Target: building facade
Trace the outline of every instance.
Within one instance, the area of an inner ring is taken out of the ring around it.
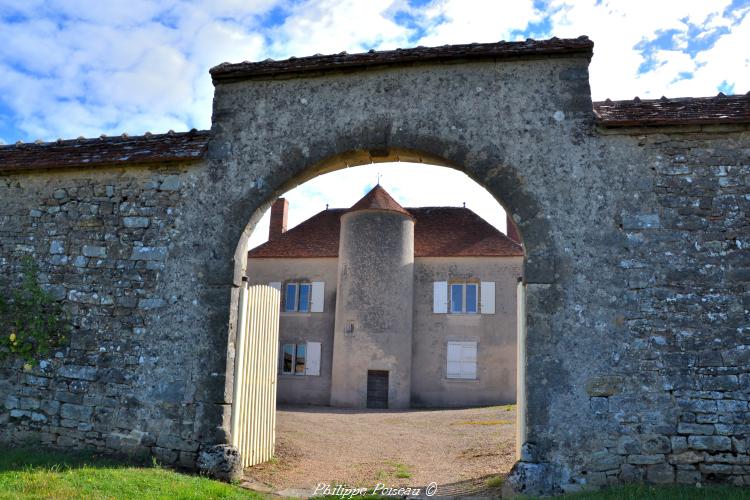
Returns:
[[[288,204],[282,197],[273,204],[268,242],[248,252],[248,280],[253,284],[269,284],[281,290],[278,400],[282,403],[384,408],[473,406],[514,402],[516,395],[516,284],[522,277],[523,250],[521,244],[505,235],[464,207],[403,208],[379,185],[348,210],[327,209],[286,232]]]

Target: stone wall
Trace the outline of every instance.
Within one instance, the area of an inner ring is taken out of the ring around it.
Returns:
[[[208,404],[219,401],[200,392],[208,373],[198,371],[203,340],[188,329],[179,330],[185,319],[167,325],[178,300],[198,305],[198,300],[179,290],[196,278],[186,273],[178,280],[171,279],[167,264],[178,265],[182,246],[174,242],[185,235],[184,206],[195,164],[53,171],[0,176],[0,279],[5,290],[19,283],[22,258],[31,256],[40,267],[39,281],[71,314],[73,327],[68,344],[26,373],[19,362],[0,368],[0,441],[18,444],[28,440],[54,446],[92,448],[101,451],[152,454],[165,463],[193,466],[200,441],[215,438],[200,420]],[[225,362],[226,340],[220,357]]]
[[[627,334],[611,356],[613,367],[611,375],[591,378],[586,386],[594,423],[609,427],[609,434],[592,453],[586,476],[589,483],[602,484],[644,480],[659,483],[687,483],[723,481],[750,485],[750,457],[747,446],[750,432],[750,315],[750,255],[747,248],[750,243],[750,133],[725,128],[708,131],[685,129],[632,137],[649,157],[641,177],[632,179],[633,199],[642,206],[623,211],[618,223],[625,237],[618,267],[624,270],[626,285],[619,300],[627,313],[617,319],[627,325]],[[616,142],[614,137],[604,136],[602,140]]]
[[[0,438],[16,443],[30,436],[56,445],[154,453],[165,462],[191,464],[199,446],[226,442],[231,390],[235,285],[245,273],[245,242],[269,202],[289,188],[321,172],[374,161],[412,160],[452,166],[467,173],[510,209],[526,247],[526,432],[521,458],[507,484],[527,493],[554,492],[628,481],[674,482],[713,481],[748,482],[750,463],[746,445],[750,419],[749,280],[750,132],[746,126],[704,126],[640,130],[598,131],[593,120],[587,69],[590,53],[542,58],[419,64],[252,79],[217,85],[209,152],[203,161],[172,167],[164,165],[11,173],[0,176],[0,273],[17,280],[20,258],[33,253],[42,267],[42,279],[72,310],[77,328],[69,347],[30,375],[8,366],[0,371]]]

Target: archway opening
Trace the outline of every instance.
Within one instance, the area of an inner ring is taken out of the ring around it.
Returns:
[[[276,458],[249,471],[249,476],[280,491],[343,484],[374,488],[378,485],[424,487],[433,481],[446,491],[469,493],[497,487],[515,462],[522,438],[524,415],[515,403],[523,400],[524,382],[517,367],[523,365],[522,332],[524,248],[516,225],[499,202],[486,189],[460,171],[432,158],[428,165],[405,162],[393,163],[393,155],[376,158],[349,154],[331,160],[287,183],[252,216],[235,261],[239,282],[279,289],[280,311],[276,374],[278,404]]]

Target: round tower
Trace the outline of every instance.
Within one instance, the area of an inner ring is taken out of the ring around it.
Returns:
[[[334,340],[331,400],[332,406],[405,408],[410,406],[412,339],[414,244],[414,218],[379,185],[341,216],[338,264],[338,280]]]

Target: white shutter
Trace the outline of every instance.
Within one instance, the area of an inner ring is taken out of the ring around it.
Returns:
[[[461,347],[461,378],[472,379],[476,379],[476,355],[477,347],[475,342],[464,342]]]
[[[461,374],[461,343],[448,342],[447,349],[447,370],[446,374],[448,378],[459,378]]]
[[[477,342],[448,342],[447,351],[447,370],[446,375],[448,378],[477,379],[476,357],[477,347]]]
[[[307,375],[320,376],[320,366],[321,346],[321,342],[307,342],[307,346],[306,353],[307,355],[305,373]]]
[[[324,312],[324,294],[325,282],[313,282],[312,285],[311,308],[311,312]]]
[[[447,313],[448,301],[448,285],[446,281],[435,281],[433,285],[433,313]]]
[[[281,282],[270,282],[267,284],[271,287],[276,289],[280,291],[281,289]]]
[[[481,314],[495,314],[495,282],[481,282]]]

